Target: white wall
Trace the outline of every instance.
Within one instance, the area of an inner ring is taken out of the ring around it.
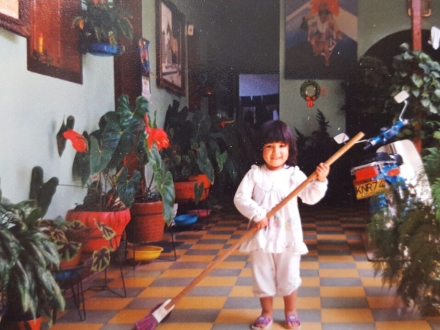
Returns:
[[[2,194],[14,203],[28,198],[31,172],[34,165],[43,167],[45,182],[53,176],[59,177],[60,183],[47,216],[64,215],[67,209],[82,201],[83,189],[67,186],[76,184],[71,181],[71,168],[75,152],[68,143],[62,158],[58,156],[55,137],[64,117],[72,115],[76,118],[75,129],[80,132],[85,130],[90,131],[97,128],[98,119],[104,112],[114,109],[113,58],[83,55],[83,85],[77,84],[27,71],[26,39],[0,28],[0,70],[1,74],[0,85],[0,173]]]

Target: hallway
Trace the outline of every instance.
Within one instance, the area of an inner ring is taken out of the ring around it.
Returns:
[[[395,289],[382,286],[380,277],[374,277],[374,272],[365,252],[361,235],[364,231],[368,215],[361,204],[350,208],[332,208],[318,205],[300,207],[305,239],[310,252],[302,258],[301,267],[302,284],[298,294],[298,313],[302,321],[301,330],[417,330],[440,329],[440,317],[423,318],[414,311],[405,309],[399,299],[395,297]],[[176,262],[171,249],[157,260],[139,265],[134,270],[128,261],[123,267],[128,298],[121,298],[106,290],[99,292],[89,290],[85,291],[87,316],[86,320],[81,322],[75,309],[69,309],[59,315],[57,322],[51,329],[58,330],[80,329],[85,330],[125,330],[134,329],[134,322],[149,314],[151,308],[175,296],[199,274],[218,255],[222,253],[244,233],[248,222],[234,210],[230,209],[211,214],[207,220],[202,220],[198,228],[175,232],[177,258]],[[178,303],[167,319],[161,322],[157,329],[164,330],[195,329],[232,330],[247,329],[260,312],[259,301],[252,296],[251,281],[251,271],[247,255],[235,251],[206,278]],[[281,297],[277,297],[274,302],[275,312],[273,329],[284,329],[283,303]],[[122,283],[117,266],[107,273],[111,280],[109,287],[121,293]]]

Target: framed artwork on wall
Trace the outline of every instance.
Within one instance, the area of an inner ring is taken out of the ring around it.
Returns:
[[[25,37],[29,36],[29,0],[2,0],[0,3],[0,27],[4,28],[17,34]]]
[[[27,41],[27,66],[29,71],[55,78],[61,79],[80,84],[82,84],[82,55],[79,51],[79,38],[78,31],[71,27],[73,19],[81,10],[81,3],[76,0],[46,0],[42,1],[36,0],[27,0],[30,4],[30,35]]]
[[[168,0],[156,0],[156,6],[157,56],[157,81],[158,87],[164,88],[178,95],[186,95],[185,82],[185,42],[184,38],[185,34],[185,19],[183,14]]]
[[[358,0],[285,0],[285,79],[344,79],[353,69],[357,62]]]

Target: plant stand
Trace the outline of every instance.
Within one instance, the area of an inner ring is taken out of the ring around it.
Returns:
[[[117,246],[119,247],[115,250],[115,253],[117,257],[117,262],[120,272],[122,282],[123,286],[123,294],[121,294],[115,291],[109,287],[107,281],[108,281],[107,276],[107,270],[108,266],[104,271],[104,284],[101,286],[91,286],[86,290],[99,291],[107,290],[120,297],[125,298],[127,297],[127,295],[125,283],[122,266],[121,259],[121,253],[122,249],[120,249],[121,244]],[[119,237],[116,236],[112,239],[115,240],[119,243],[121,242],[121,236]]]
[[[59,270],[55,272],[55,278],[61,289],[64,290],[64,296],[67,298],[73,297],[74,304],[78,312],[81,321],[84,321],[86,318],[86,311],[85,306],[84,293],[82,283],[82,273],[84,264],[78,266]],[[57,311],[54,311],[53,318],[53,322],[55,325],[57,316]]]

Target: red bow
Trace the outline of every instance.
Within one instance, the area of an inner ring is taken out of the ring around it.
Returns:
[[[312,97],[306,96],[305,100],[307,101],[307,105],[308,107],[312,107],[314,106],[314,102],[316,99],[316,97],[314,96]]]

